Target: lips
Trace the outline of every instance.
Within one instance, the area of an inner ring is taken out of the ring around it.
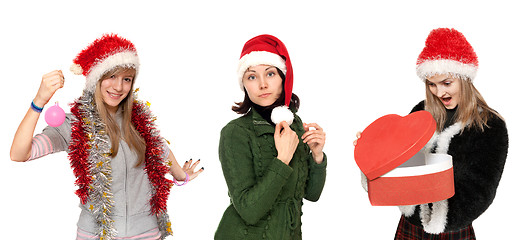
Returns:
[[[113,99],[118,99],[123,95],[121,94],[116,94],[108,92],[107,92],[109,97]]]
[[[271,95],[270,93],[267,93],[259,95],[260,98],[265,98]]]

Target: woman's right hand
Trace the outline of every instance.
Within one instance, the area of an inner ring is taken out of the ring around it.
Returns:
[[[42,107],[47,104],[52,97],[58,89],[64,87],[64,78],[63,74],[61,70],[56,70],[43,75],[41,83],[38,91],[34,100],[35,105]]]
[[[299,142],[298,136],[290,127],[287,122],[283,121],[276,125],[274,134],[275,146],[277,150],[278,154],[277,158],[287,165],[289,165],[295,151]]]
[[[357,144],[358,139],[362,138],[361,137],[361,133],[359,130],[356,134],[356,140],[354,140],[353,145],[356,146]]]

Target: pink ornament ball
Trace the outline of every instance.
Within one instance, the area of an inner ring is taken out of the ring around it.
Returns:
[[[49,108],[48,108],[45,114],[45,120],[49,126],[53,127],[57,127],[61,125],[65,120],[65,113],[63,109],[57,103]]]

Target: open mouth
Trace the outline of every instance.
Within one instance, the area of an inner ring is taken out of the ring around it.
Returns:
[[[440,98],[443,104],[446,105],[450,105],[452,98],[453,97],[443,97],[445,98]]]

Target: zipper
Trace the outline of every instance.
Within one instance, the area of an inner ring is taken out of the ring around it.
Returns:
[[[128,175],[128,168],[127,159],[128,159],[125,153],[125,151],[123,151],[124,155],[124,165],[125,169],[124,182],[124,188],[125,206],[125,226],[126,234],[127,234],[129,230],[128,228],[129,224],[128,219],[128,204],[129,206],[128,199],[128,188],[127,190],[128,182],[127,183]],[[121,147],[124,144],[120,144]]]

